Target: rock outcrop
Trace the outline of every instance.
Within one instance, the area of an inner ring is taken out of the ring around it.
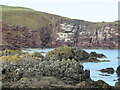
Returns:
[[[115,70],[112,68],[107,68],[99,70],[100,71],[104,73],[113,74]]]
[[[58,60],[62,61],[62,59],[68,59],[73,60],[71,59],[81,62],[107,62],[110,60],[99,60],[96,58],[100,57],[98,58],[102,57],[100,58],[105,57],[107,57],[105,55],[96,53],[94,51],[95,55],[94,56],[91,52],[90,54],[85,51],[80,49],[81,48],[76,48],[64,47],[60,47],[56,49],[54,49],[54,50],[47,53],[46,56],[48,59],[53,60],[53,61],[58,59]]]
[[[22,48],[23,47],[27,48],[28,47],[40,47],[42,43],[40,33],[36,32],[37,31],[32,31],[32,30],[26,27],[22,27],[18,26],[10,25],[3,24],[2,27],[2,36],[3,34],[2,39],[2,43],[9,46],[16,46]]]
[[[103,54],[100,54],[95,52],[91,52],[90,55],[92,57],[102,58],[106,58],[107,57]]]
[[[54,60],[54,61],[42,56],[41,55],[40,53],[36,52],[32,54],[25,53],[16,51],[11,51],[11,54],[13,55],[4,55],[0,57],[0,62],[1,60],[3,69],[2,71],[2,78],[3,88],[80,88],[84,87],[91,88],[112,88],[108,84],[103,81],[92,81],[90,77],[90,72],[89,70],[85,70],[82,68],[84,68],[79,62],[75,60],[63,59],[62,61],[58,60]],[[14,55],[14,57],[11,61],[11,59]],[[16,60],[13,60],[14,59]]]

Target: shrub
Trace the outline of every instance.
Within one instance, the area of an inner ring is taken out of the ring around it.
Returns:
[[[7,56],[11,55],[20,54],[18,55],[22,54],[22,51],[16,50],[5,50],[1,52],[1,56]]]
[[[11,61],[24,60],[26,58],[24,57],[23,57],[18,54],[15,55],[3,56],[0,57],[0,62],[2,60],[3,61],[7,61],[7,60]]]
[[[0,60],[5,61],[9,60],[10,61],[24,60],[28,57],[30,57],[30,54],[28,52],[24,52],[17,50],[3,50],[5,51],[1,52],[0,56]]]

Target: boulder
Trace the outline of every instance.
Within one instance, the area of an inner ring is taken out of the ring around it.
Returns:
[[[88,59],[89,57],[89,53],[85,52],[87,51],[82,50],[79,48],[71,48],[72,55],[73,57],[72,58],[78,61],[83,61]]]

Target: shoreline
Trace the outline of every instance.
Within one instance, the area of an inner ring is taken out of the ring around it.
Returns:
[[[41,48],[29,48],[29,49],[38,49],[38,52],[40,50],[42,51],[42,50],[51,49],[51,48],[41,49]],[[99,62],[88,62],[88,63],[94,63],[89,65],[93,65],[94,68],[95,63],[96,63],[97,66],[97,63],[100,64]],[[87,63],[87,62],[83,62],[81,61],[81,62],[79,62],[81,65],[82,63]],[[87,68],[85,67],[85,69],[89,69],[91,71],[91,69],[90,68]],[[104,65],[101,67],[104,68]],[[37,52],[37,50],[35,50],[35,52]],[[27,49],[27,48],[24,48],[24,49]],[[82,52],[81,54],[85,52]],[[87,54],[85,55],[85,58]],[[98,77],[98,80],[100,76]],[[111,86],[114,86],[114,85],[111,85]],[[76,50],[78,50],[77,48]],[[101,49],[99,49],[100,51]],[[97,53],[97,51],[95,51]],[[93,81],[94,79],[92,79]],[[102,79],[100,79],[101,81]],[[108,49],[111,50],[111,49]],[[105,64],[106,62],[105,63],[103,62]],[[29,50],[28,51],[29,52]],[[52,61],[51,59],[50,59]],[[69,61],[71,61],[69,60]],[[52,48],[53,49],[53,48]],[[105,49],[104,49],[105,50]],[[34,50],[33,50],[34,51]],[[104,53],[103,53],[104,54]],[[56,59],[57,60],[57,59]],[[51,62],[52,63],[52,62]],[[107,65],[107,64],[106,64]],[[84,66],[84,65],[83,65]],[[108,65],[109,66],[109,65]],[[91,67],[91,66],[90,66]],[[95,67],[96,67],[96,66]],[[110,76],[111,76],[111,75]],[[91,77],[91,76],[90,76]],[[105,78],[105,77],[104,77]],[[104,80],[103,80],[104,81]],[[105,82],[106,82],[106,81]]]

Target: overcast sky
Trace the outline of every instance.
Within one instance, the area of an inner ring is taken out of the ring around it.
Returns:
[[[118,1],[120,0],[1,0],[0,3],[0,4],[4,5],[15,6],[19,6],[31,8],[36,10],[50,13],[59,15],[67,17],[76,19],[80,19],[88,21],[98,22],[103,21],[113,21],[118,20]]]

